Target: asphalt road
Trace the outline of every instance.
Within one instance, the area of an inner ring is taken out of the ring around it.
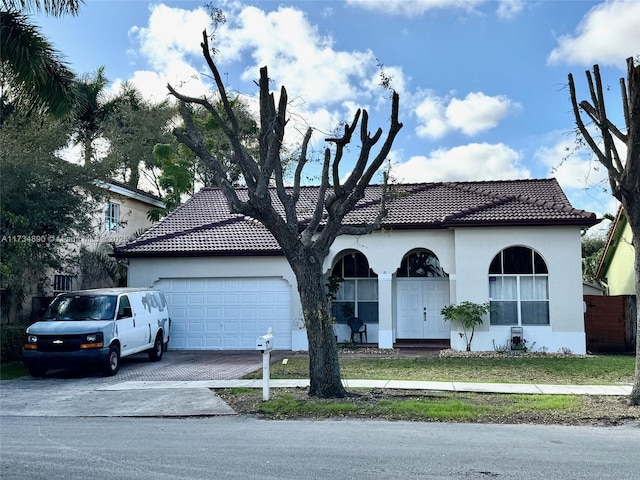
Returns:
[[[0,417],[0,477],[6,480],[21,479],[136,479],[199,479],[285,480],[290,479],[540,479],[551,480],[598,479],[635,480],[639,478],[638,452],[640,429],[637,425],[611,428],[519,425],[452,424],[338,420],[318,421],[266,421],[248,417],[164,418],[114,418]]]

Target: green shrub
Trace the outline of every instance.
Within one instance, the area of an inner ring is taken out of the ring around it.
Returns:
[[[490,312],[491,308],[489,303],[478,304],[467,301],[463,301],[459,305],[451,304],[441,309],[441,315],[448,321],[459,321],[464,331],[459,333],[460,337],[465,339],[466,345],[466,351],[471,351],[471,344],[474,336],[475,326],[483,323],[483,316]]]
[[[22,356],[22,348],[24,344],[25,336],[25,326],[21,324],[2,324],[0,327],[0,361],[5,362],[21,360]]]

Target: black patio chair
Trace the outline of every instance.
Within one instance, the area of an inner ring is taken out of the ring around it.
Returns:
[[[350,317],[347,323],[351,330],[351,342],[355,342],[355,336],[359,335],[360,339],[360,343],[364,343],[368,343],[367,334],[367,327],[362,320],[357,317]],[[363,337],[365,341],[363,342]]]

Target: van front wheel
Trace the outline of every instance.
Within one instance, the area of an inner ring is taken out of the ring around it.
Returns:
[[[115,376],[119,368],[120,360],[120,353],[118,347],[114,345],[112,345],[109,350],[109,354],[103,366],[102,372],[103,376]]]
[[[149,359],[151,361],[160,361],[162,357],[164,348],[163,341],[162,333],[158,332],[157,336],[156,336],[153,348],[148,351]]]
[[[47,370],[45,369],[46,368],[33,366],[28,368],[30,375],[37,378],[41,377],[45,377],[46,375]]]

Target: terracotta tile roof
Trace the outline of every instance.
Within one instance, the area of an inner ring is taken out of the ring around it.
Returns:
[[[599,222],[595,214],[573,208],[555,179],[531,180],[421,183],[392,185],[392,199],[388,202],[389,213],[383,222],[384,229],[447,228],[479,226],[558,225],[590,226]],[[222,192],[217,189],[205,188],[133,242],[117,248],[116,255],[120,257],[153,256],[258,255],[281,255],[280,247],[264,226],[254,219],[231,213]],[[379,184],[367,187],[366,196],[345,219],[345,224],[356,225],[371,221],[378,212],[382,188]],[[300,221],[302,225],[313,210],[319,187],[302,187],[298,208]],[[274,203],[281,212],[282,207],[274,193]],[[246,198],[246,190],[239,190],[240,196]]]

